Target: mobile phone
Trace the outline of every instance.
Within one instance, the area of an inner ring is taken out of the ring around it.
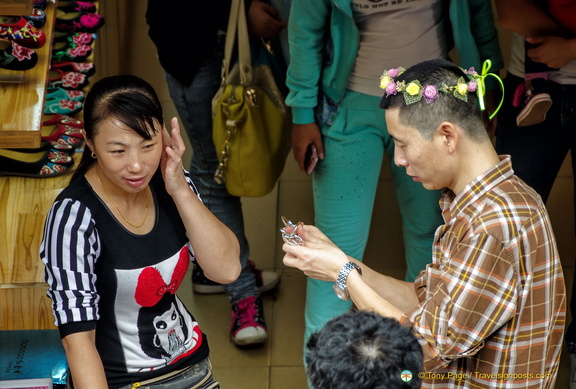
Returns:
[[[316,146],[312,143],[310,144],[309,144],[306,151],[304,165],[306,173],[306,174],[310,175],[314,169],[318,161],[318,158]]]

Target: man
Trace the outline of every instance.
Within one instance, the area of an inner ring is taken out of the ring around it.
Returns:
[[[319,331],[311,335],[307,344],[306,365],[308,379],[314,387],[336,389],[394,388],[419,389],[422,380],[418,375],[422,370],[422,350],[417,339],[411,331],[394,319],[384,317],[374,312],[350,310],[332,319]]]
[[[520,113],[512,93],[505,100],[498,121],[495,146],[498,152],[511,155],[514,160],[515,173],[523,180],[537,191],[545,203],[551,192],[559,171],[568,154],[572,152],[572,176],[576,175],[576,159],[573,155],[576,151],[576,118],[574,114],[576,107],[576,31],[567,30],[560,21],[553,18],[548,8],[557,2],[564,22],[571,19],[573,26],[576,21],[576,0],[552,2],[541,0],[533,2],[528,0],[499,0],[495,2],[501,26],[506,29],[512,31],[512,43],[510,51],[510,59],[504,84],[507,90],[514,91],[520,86],[524,86],[525,72],[523,61],[526,53],[535,62],[541,63],[556,70],[548,72],[546,84],[548,94],[553,102],[542,123],[523,127],[517,126],[515,118]],[[576,389],[576,323],[574,319],[567,328],[565,339],[571,362],[570,389]],[[572,283],[572,296],[570,309],[573,318],[576,317],[576,283]],[[538,45],[525,52],[524,42],[526,37]],[[576,190],[572,201],[576,204]]]
[[[553,388],[556,379],[565,321],[565,285],[555,240],[545,206],[536,192],[514,175],[509,156],[497,156],[484,127],[476,93],[482,79],[472,75],[472,80],[458,67],[444,60],[434,60],[420,63],[402,73],[395,69],[385,73],[382,86],[387,89],[382,104],[390,134],[395,143],[394,160],[397,165],[406,168],[406,173],[429,190],[444,189],[440,204],[445,224],[436,231],[432,252],[432,261],[413,283],[401,281],[378,273],[353,258],[348,257],[314,226],[298,227],[295,232],[304,240],[301,246],[293,245],[294,239],[284,245],[286,265],[299,268],[310,277],[335,282],[335,292],[344,299],[351,298],[359,309],[373,310],[385,316],[394,318],[411,327],[422,345],[424,358],[423,388]]]

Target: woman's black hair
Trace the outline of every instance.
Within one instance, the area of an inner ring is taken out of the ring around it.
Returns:
[[[91,141],[98,132],[100,123],[105,120],[116,119],[142,137],[148,140],[158,131],[158,124],[163,125],[163,118],[162,107],[155,91],[149,83],[139,77],[131,75],[119,75],[102,78],[93,85],[85,98],[83,111],[84,127],[86,138]],[[71,179],[73,180],[84,175],[96,160],[91,156],[92,151],[86,146],[81,159]]]

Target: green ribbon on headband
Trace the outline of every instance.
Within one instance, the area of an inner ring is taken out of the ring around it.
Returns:
[[[487,76],[491,76],[495,77],[498,81],[501,87],[502,93],[501,99],[499,104],[493,113],[489,117],[490,121],[496,115],[501,108],[504,100],[504,85],[502,80],[499,76],[494,73],[489,73],[492,64],[490,60],[488,59],[483,62],[482,68],[482,73],[475,77],[478,83],[477,90],[477,94],[479,98],[480,106],[482,111],[486,110],[484,96],[486,92],[485,79]]]

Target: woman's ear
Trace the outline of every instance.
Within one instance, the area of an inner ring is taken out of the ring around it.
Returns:
[[[84,138],[86,146],[90,149],[92,153],[95,153],[93,142],[89,139],[88,138],[84,129],[82,129],[82,134]]]

